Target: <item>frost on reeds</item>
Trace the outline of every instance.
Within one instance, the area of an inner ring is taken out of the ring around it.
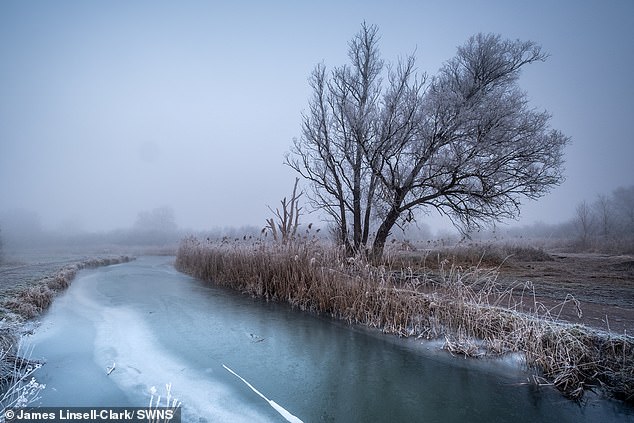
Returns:
[[[285,245],[258,242],[248,245],[240,244],[201,242],[192,237],[182,241],[177,254],[176,269],[200,279],[272,301],[284,301],[300,309],[328,315],[351,323],[367,325],[398,336],[414,336],[428,339],[445,338],[445,349],[452,352],[472,356],[488,354],[523,353],[528,366],[537,370],[540,375],[535,380],[552,384],[572,398],[581,398],[585,389],[598,386],[626,401],[634,401],[634,337],[596,331],[577,325],[566,324],[557,320],[556,309],[549,309],[538,303],[532,286],[527,284],[505,287],[497,283],[497,270],[479,266],[460,267],[443,258],[432,270],[388,261],[382,266],[372,265],[361,257],[348,258],[339,249],[323,247],[314,242],[296,242]]]
[[[59,270],[53,275],[34,282],[29,286],[19,290],[3,302],[2,306],[6,309],[25,319],[30,319],[40,314],[49,307],[56,293],[66,289],[75,277],[78,271],[85,268],[92,268],[131,261],[129,256],[121,256],[120,257],[98,258],[88,259],[65,267]]]
[[[174,420],[174,416],[180,411],[181,403],[178,399],[172,396],[172,383],[165,384],[166,395],[163,398],[154,385],[150,389],[150,394],[149,409],[151,414],[148,414],[148,422],[151,423],[168,422]],[[163,405],[162,401],[166,402]]]
[[[34,372],[41,367],[41,363],[34,361],[20,353],[19,349],[12,346],[5,347],[6,342],[2,342],[2,346],[0,349],[0,419],[4,418],[6,409],[17,407],[24,407],[38,399],[40,391],[44,389],[45,385],[37,382],[33,376]],[[10,336],[7,338],[14,338]]]

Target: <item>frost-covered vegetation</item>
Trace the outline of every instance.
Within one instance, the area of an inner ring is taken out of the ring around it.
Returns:
[[[536,294],[530,285],[520,283],[510,286],[497,284],[497,268],[483,265],[482,257],[471,266],[434,254],[417,265],[391,257],[380,265],[375,265],[361,257],[347,257],[341,249],[328,247],[312,240],[280,244],[229,242],[216,243],[189,238],[181,242],[176,261],[177,269],[200,279],[272,301],[284,301],[300,309],[330,316],[355,324],[363,324],[391,334],[444,340],[445,348],[454,353],[476,356],[489,354],[522,353],[530,367],[537,370],[535,381],[539,383],[551,383],[570,397],[579,398],[587,387],[600,386],[620,398],[630,401],[634,399],[634,340],[631,336],[596,331],[583,326],[563,323],[550,313],[552,309],[536,304]],[[532,301],[532,313],[526,313],[524,305]],[[526,249],[518,252],[524,254],[540,254]]]
[[[180,408],[182,404],[180,400],[172,395],[172,384],[168,382],[165,386],[165,394],[163,397],[154,385],[150,389],[149,410],[169,410],[174,413],[172,419],[158,417],[154,419],[148,419],[149,423],[159,423],[164,422],[166,423],[174,419],[180,421]]]
[[[114,257],[95,258],[80,260],[74,263],[62,267],[54,273],[45,277],[16,286],[3,287],[0,299],[0,310],[15,315],[23,319],[29,319],[38,315],[49,307],[55,295],[68,287],[78,271],[85,268],[91,268],[110,265],[129,261],[131,257],[125,256],[112,256]]]
[[[12,407],[24,407],[37,398],[38,394],[45,387],[33,378],[32,374],[42,364],[28,358],[17,347],[24,322],[40,314],[50,306],[55,295],[69,286],[79,270],[86,268],[102,266],[129,261],[129,256],[113,256],[97,258],[63,258],[53,255],[47,260],[36,259],[33,263],[18,261],[13,257],[0,267],[0,309],[2,319],[0,321],[0,416],[4,415],[4,409]]]
[[[286,163],[303,177],[312,190],[307,192],[312,204],[328,215],[336,229],[338,241],[350,253],[367,252],[377,261],[381,259],[388,238],[395,228],[407,226],[423,213],[433,211],[449,217],[459,229],[466,231],[497,221],[518,216],[523,199],[537,199],[563,181],[563,150],[569,139],[561,132],[550,127],[550,113],[536,110],[529,105],[528,96],[519,87],[519,77],[524,67],[549,57],[532,41],[508,40],[494,34],[477,34],[469,38],[433,77],[418,73],[415,55],[410,55],[394,63],[387,62],[380,56],[378,27],[364,24],[348,45],[350,63],[327,70],[322,62],[315,67],[309,79],[312,91],[307,110],[303,115],[301,136],[295,139]]]
[[[41,363],[25,357],[15,346],[14,342],[18,342],[10,329],[3,326],[0,330],[0,361],[0,421],[4,421],[5,410],[15,407],[25,407],[30,404],[38,398],[40,392],[45,389],[45,385],[37,382],[33,375],[34,372],[41,367]]]

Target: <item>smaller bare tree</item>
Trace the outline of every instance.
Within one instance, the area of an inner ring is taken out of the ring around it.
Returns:
[[[590,238],[594,230],[595,222],[595,217],[592,212],[592,209],[589,204],[585,201],[583,201],[577,206],[576,210],[576,214],[575,223],[577,227],[579,234],[581,243],[583,248],[587,247],[589,238]]]
[[[281,201],[281,212],[279,208],[274,209],[268,207],[275,216],[266,220],[267,224],[265,228],[270,230],[275,241],[286,245],[291,240],[295,239],[297,233],[297,229],[299,225],[299,218],[302,209],[299,205],[299,199],[304,192],[297,192],[299,178],[296,178],[290,201],[285,196]]]
[[[615,216],[617,220],[617,226],[620,234],[634,235],[634,185],[626,187],[620,187],[614,190],[612,194],[612,203],[614,207]]]
[[[601,232],[600,235],[605,239],[612,235],[613,217],[613,206],[611,200],[608,196],[604,194],[599,194],[597,198],[593,204],[599,223]]]

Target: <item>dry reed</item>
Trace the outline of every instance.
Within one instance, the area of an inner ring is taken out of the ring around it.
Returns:
[[[269,245],[259,242],[249,245],[223,243],[219,245],[187,238],[179,246],[175,265],[177,269],[194,277],[272,301],[284,301],[300,309],[328,315],[352,323],[361,324],[404,337],[415,336],[430,339],[444,337],[446,349],[453,353],[475,356],[516,352],[523,353],[529,366],[541,372],[543,378],[572,398],[580,398],[587,387],[600,386],[608,392],[626,401],[634,401],[634,339],[630,336],[599,332],[585,327],[561,323],[547,309],[536,302],[532,286],[523,283],[506,289],[496,283],[497,271],[476,266],[464,268],[453,265],[446,259],[441,259],[435,272],[406,267],[395,270],[394,263],[381,266],[373,266],[362,258],[347,258],[339,250],[324,248],[312,242],[297,242],[285,246]],[[534,300],[532,313],[521,312],[521,305]]]

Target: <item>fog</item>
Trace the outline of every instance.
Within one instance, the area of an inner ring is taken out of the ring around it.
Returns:
[[[524,203],[520,220],[510,224],[557,223],[571,218],[579,201],[634,183],[631,120],[634,110],[634,2],[624,2],[535,1],[521,5],[495,1],[428,4],[421,2],[324,2],[305,4],[286,2],[160,2],[0,1],[0,227],[6,234],[17,221],[22,227],[65,234],[139,228],[158,210],[172,214],[166,220],[182,231],[244,226],[263,227],[270,211],[291,189],[296,174],[282,163],[294,137],[300,135],[301,113],[311,95],[307,79],[315,64],[322,62],[331,67],[346,63],[347,43],[363,21],[380,26],[382,55],[390,62],[415,50],[419,69],[432,75],[472,33],[493,32],[508,38],[534,40],[551,54],[547,62],[530,65],[520,81],[535,107],[552,112],[552,125],[573,139],[566,151],[566,181],[541,200]],[[447,227],[448,223],[432,214],[419,220],[435,231]],[[320,221],[319,215],[310,215],[304,221]]]

